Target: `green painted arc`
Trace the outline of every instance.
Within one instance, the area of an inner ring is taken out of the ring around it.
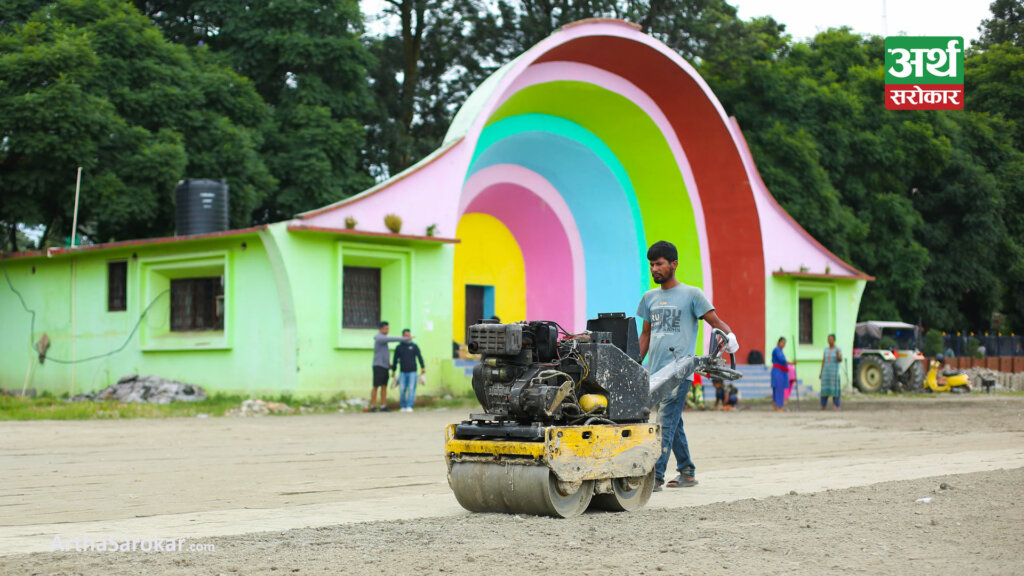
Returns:
[[[525,132],[547,132],[577,142],[592,152],[614,175],[619,185],[626,193],[639,249],[639,262],[645,262],[647,246],[642,216],[636,194],[626,169],[608,146],[594,134],[575,122],[561,117],[544,114],[533,113],[508,117],[488,125],[481,133],[466,175],[467,180],[476,170],[478,157],[491,146],[505,138]],[[647,286],[650,281],[647,271],[642,269],[639,273],[639,286]]]
[[[572,81],[557,81],[526,87],[510,97],[487,121],[486,128],[507,118],[531,114],[540,114],[562,118],[586,129],[606,145],[625,170],[635,192],[643,221],[644,234],[649,241],[666,240],[675,244],[679,252],[678,280],[703,289],[702,263],[695,218],[682,174],[667,141],[654,122],[632,101],[616,93],[588,83]],[[647,283],[653,288],[653,280]]]

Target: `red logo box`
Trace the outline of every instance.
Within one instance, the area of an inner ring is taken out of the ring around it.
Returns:
[[[885,105],[887,110],[963,110],[964,97],[964,86],[952,84],[886,84],[885,89]]]

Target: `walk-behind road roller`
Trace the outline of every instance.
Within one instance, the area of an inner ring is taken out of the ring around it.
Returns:
[[[652,407],[676,383],[698,373],[714,379],[735,380],[742,375],[724,364],[725,335],[715,329],[708,356],[683,356],[651,377],[641,365],[635,320],[617,312],[589,320],[586,332],[570,335],[552,321],[537,321],[509,324],[486,322],[470,327],[468,349],[482,356],[471,377],[473,389],[484,411],[446,429],[446,455],[449,483],[462,507],[474,512],[516,513],[568,517],[579,515],[590,506],[613,511],[631,511],[646,505],[654,485],[654,466],[660,454],[660,426],[649,422]]]

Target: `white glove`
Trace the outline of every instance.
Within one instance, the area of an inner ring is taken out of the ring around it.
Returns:
[[[727,340],[726,351],[731,354],[733,354],[738,351],[739,347],[737,339],[734,333],[729,333],[727,336]]]

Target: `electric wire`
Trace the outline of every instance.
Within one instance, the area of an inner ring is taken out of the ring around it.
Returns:
[[[28,307],[21,293],[15,287],[1,258],[0,265],[8,285],[18,298],[22,307],[31,317],[30,324],[29,345],[31,349],[45,359],[56,363],[68,365],[81,363],[99,359],[113,355],[125,349],[138,329],[142,321],[155,303],[164,295],[169,293],[171,289],[166,289],[155,296],[142,312],[125,341],[120,347],[109,352],[80,359],[68,360],[51,357],[39,352],[35,347],[34,342],[36,312]]]

